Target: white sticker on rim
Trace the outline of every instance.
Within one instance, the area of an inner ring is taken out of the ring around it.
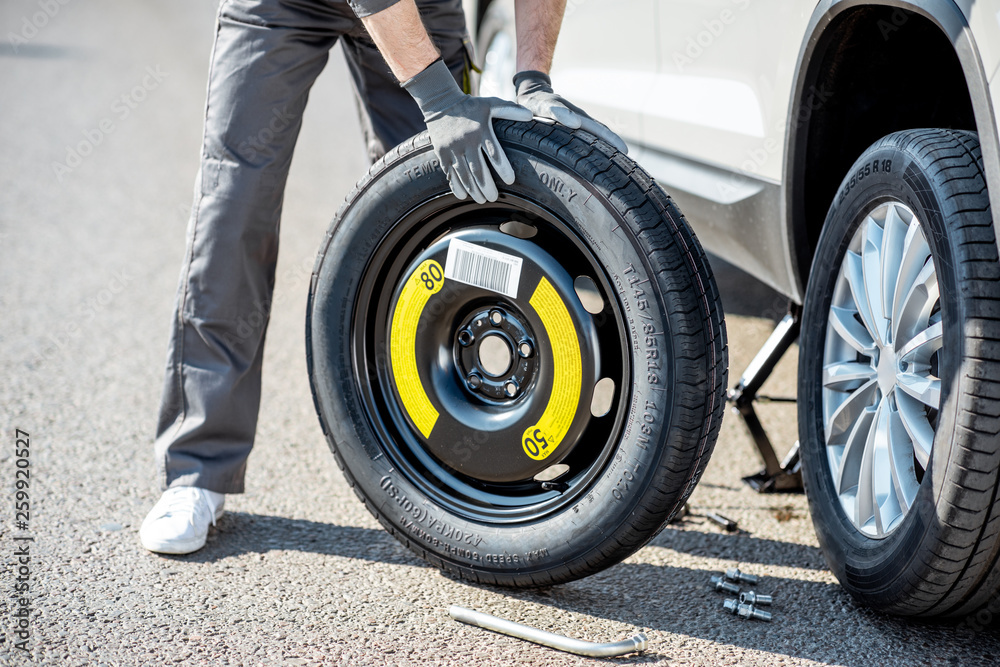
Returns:
[[[445,278],[484,289],[500,293],[516,300],[523,260],[519,257],[453,238],[449,243],[445,269]]]

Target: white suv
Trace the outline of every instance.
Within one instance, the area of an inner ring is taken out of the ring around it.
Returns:
[[[1000,151],[995,109],[1000,102],[1000,1],[801,0],[569,0],[552,76],[555,89],[616,130],[630,144],[630,154],[673,196],[707,248],[785,294],[801,316],[798,402],[802,471],[817,534],[831,568],[847,590],[870,606],[903,615],[962,615],[985,605],[1000,591],[1000,268],[991,203],[1000,206]],[[481,93],[511,97],[514,62],[513,0],[465,0],[483,68]]]

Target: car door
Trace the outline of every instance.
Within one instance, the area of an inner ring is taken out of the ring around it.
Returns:
[[[655,17],[655,0],[568,0],[552,70],[553,85],[558,92],[610,127],[631,145],[639,145],[643,142],[642,107],[659,68],[658,33]]]
[[[649,151],[642,162],[674,196],[708,248],[793,297],[784,232],[780,228],[780,193],[791,86],[803,35],[816,2],[807,0],[655,0],[660,42],[660,69],[652,83],[640,112],[644,122],[643,139]]]

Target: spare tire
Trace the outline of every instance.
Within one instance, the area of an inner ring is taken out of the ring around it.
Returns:
[[[653,537],[688,498],[709,459],[719,432],[727,383],[727,347],[720,299],[704,252],[671,200],[638,165],[590,134],[542,123],[496,122],[495,129],[517,176],[513,186],[501,185],[499,201],[484,206],[454,198],[424,133],[387,153],[357,185],[333,221],[314,268],[307,313],[308,370],[317,412],[336,459],[360,499],[389,532],[433,565],[479,582],[518,586],[550,585],[583,577],[623,560]]]

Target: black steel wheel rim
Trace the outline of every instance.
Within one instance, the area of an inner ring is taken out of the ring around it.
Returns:
[[[399,472],[424,495],[451,512],[477,522],[506,523],[532,521],[562,511],[580,499],[613,458],[628,409],[632,384],[626,332],[620,302],[603,266],[578,233],[552,211],[528,199],[504,193],[498,203],[482,206],[442,195],[416,206],[396,223],[373,252],[361,280],[352,320],[353,364],[358,391],[381,450],[369,455],[386,455]],[[555,354],[550,331],[525,295],[540,293],[543,278],[560,298],[575,328],[580,348],[580,394],[569,429],[552,456],[535,462],[523,454],[538,449],[518,434],[546,413],[556,379],[552,369]],[[515,297],[438,276],[453,240],[522,258],[523,287]],[[412,331],[414,366],[418,381],[438,416],[429,432],[414,419],[412,407],[403,400],[405,380],[398,360],[407,355],[393,352],[393,323],[406,319],[400,314],[410,303],[403,294],[407,279],[422,276],[440,289],[429,296]],[[588,277],[600,298],[601,311],[588,312],[573,286],[580,275]],[[595,385],[605,377],[614,382],[613,394],[605,414],[597,417],[592,410]],[[493,338],[491,346],[508,350],[510,366],[485,368],[482,346]]]

